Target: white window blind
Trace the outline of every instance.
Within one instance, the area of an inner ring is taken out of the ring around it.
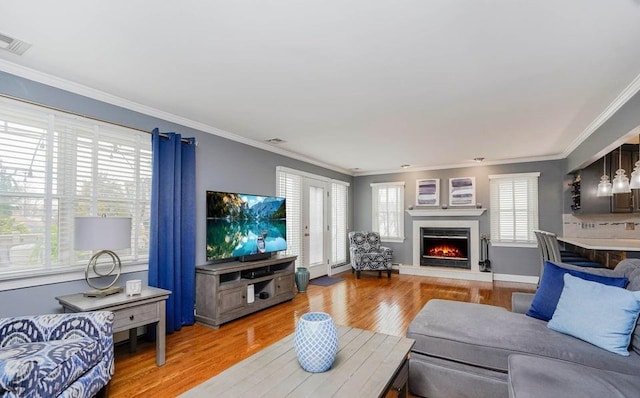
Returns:
[[[372,192],[372,230],[380,233],[382,241],[400,242],[404,240],[404,182],[394,182],[390,183],[377,183],[371,184]]]
[[[73,247],[74,221],[75,216],[103,215],[132,217],[132,248],[117,252],[124,265],[148,259],[148,237],[151,176],[151,152],[149,135],[142,132],[53,111],[48,109],[7,99],[0,99],[0,223],[0,279],[4,276],[28,276],[66,267],[84,267],[92,253],[75,251]]]
[[[490,175],[490,203],[491,237],[492,243],[535,243],[534,230],[538,229],[538,180],[540,173],[523,173],[519,174]]]
[[[332,190],[331,195],[331,226],[332,230],[331,237],[332,247],[331,260],[332,264],[342,264],[347,262],[347,228],[348,185],[334,182],[331,185]]]
[[[302,179],[300,175],[277,169],[277,180],[276,195],[282,197],[286,197],[286,217],[287,249],[284,254],[298,256],[295,265],[297,267],[301,264],[303,253],[302,236],[301,232],[302,216]]]

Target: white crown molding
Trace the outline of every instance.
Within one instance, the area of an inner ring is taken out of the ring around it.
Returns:
[[[640,90],[640,73],[614,100],[588,127],[566,148],[562,155],[565,158],[600,127],[630,99]]]
[[[566,156],[559,154],[553,155],[522,158],[516,158],[488,161],[484,161],[480,163],[473,161],[466,163],[443,165],[424,167],[412,167],[405,169],[401,168],[362,172],[353,172],[354,177],[365,176],[402,173],[412,173],[418,171],[427,171],[451,169],[462,168],[479,167],[497,165],[544,161],[557,160],[564,159]]]
[[[0,59],[0,70],[17,76],[44,84],[116,106],[188,127],[237,142],[311,164],[348,175],[353,175],[352,171],[292,152],[257,141],[223,130],[148,106],[132,101],[71,81],[54,76],[4,60]]]

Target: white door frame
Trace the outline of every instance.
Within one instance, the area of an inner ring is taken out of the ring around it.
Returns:
[[[330,274],[329,255],[330,233],[328,219],[329,219],[328,212],[330,185],[327,181],[304,176],[302,179],[303,195],[302,193],[303,206],[302,223],[301,223],[303,242],[303,251],[302,266],[307,268],[310,273],[310,278],[315,278]],[[311,226],[310,217],[311,212],[310,207],[310,188],[318,188],[322,189],[322,212],[321,219],[322,224],[315,232],[322,233],[322,258],[310,265],[310,243],[311,235],[314,231],[309,230]]]

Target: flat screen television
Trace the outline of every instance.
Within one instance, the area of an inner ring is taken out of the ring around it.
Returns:
[[[206,228],[206,261],[229,260],[236,258],[242,261],[247,261],[268,258],[272,253],[287,250],[286,233],[286,207],[285,198],[279,197],[211,191],[207,191],[206,206],[207,223]]]

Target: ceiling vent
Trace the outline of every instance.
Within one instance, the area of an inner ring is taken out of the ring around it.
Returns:
[[[2,49],[18,55],[23,55],[31,46],[31,44],[5,35],[0,32],[0,49]]]
[[[285,142],[287,142],[283,140],[278,138],[274,138],[266,140],[267,143],[275,145],[281,144]]]

